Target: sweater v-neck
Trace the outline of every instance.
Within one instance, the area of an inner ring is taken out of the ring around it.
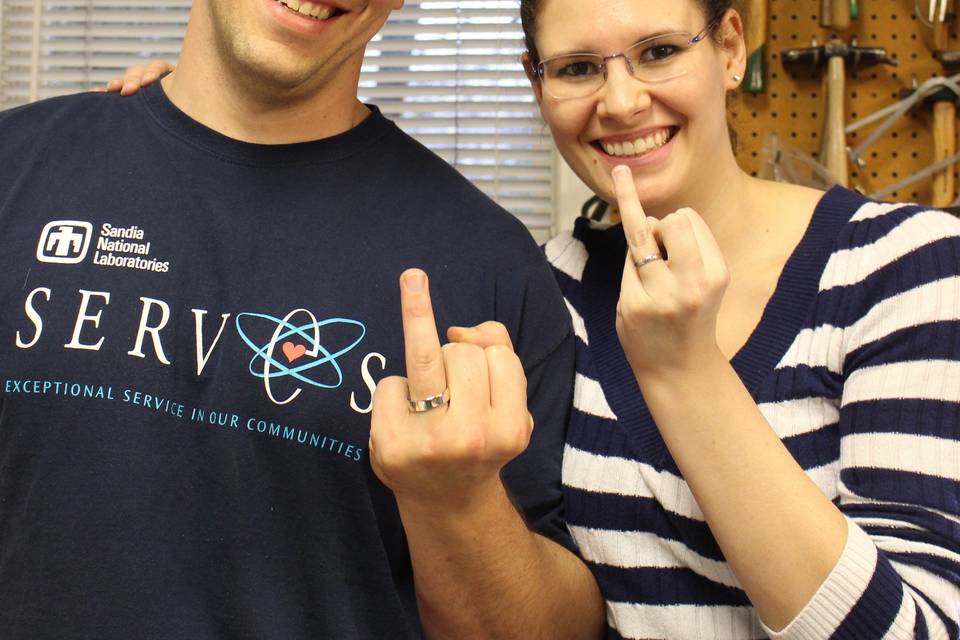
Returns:
[[[616,334],[616,308],[627,247],[621,224],[600,228],[581,218],[576,224],[574,235],[586,245],[589,257],[582,276],[582,312],[589,339],[590,350],[600,384],[609,405],[639,454],[654,464],[662,462],[667,452],[665,444],[649,412]],[[819,289],[820,279],[840,231],[852,215],[866,200],[857,193],[835,186],[822,196],[801,239],[786,262],[773,293],[765,306],[759,321],[744,344],[729,362],[754,398],[760,384],[773,370],[804,325]]]

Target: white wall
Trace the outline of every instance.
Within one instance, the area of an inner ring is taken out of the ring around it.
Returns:
[[[583,184],[568,166],[558,152],[554,151],[553,189],[554,199],[554,219],[553,224],[555,232],[572,229],[575,219],[579,216],[582,205],[593,195],[589,188]]]

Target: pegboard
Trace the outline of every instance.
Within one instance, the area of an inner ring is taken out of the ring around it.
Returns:
[[[825,69],[815,72],[783,67],[780,54],[783,49],[810,47],[814,36],[820,45],[835,36],[849,43],[852,35],[861,47],[882,47],[900,63],[897,67],[879,65],[848,72],[846,78],[845,121],[849,124],[901,98],[903,91],[912,87],[914,76],[920,83],[936,75],[948,75],[932,52],[930,30],[914,16],[914,0],[859,0],[860,15],[846,32],[838,33],[820,25],[821,0],[767,0],[769,13],[766,56],[767,80],[765,92],[759,95],[740,91],[732,97],[729,106],[731,123],[737,135],[737,156],[741,167],[755,175],[761,169],[763,140],[770,131],[816,158],[820,148],[826,107],[823,83]],[[899,181],[934,162],[931,107],[923,107],[910,112],[864,153],[865,168],[849,165],[850,187],[871,193]],[[926,178],[884,198],[896,201],[930,202],[932,178]],[[874,130],[873,125],[847,135],[847,145],[854,148]],[[950,26],[949,49],[960,49],[954,20]],[[744,13],[745,22],[753,19],[749,13]],[[926,0],[920,0],[921,7],[926,7]]]

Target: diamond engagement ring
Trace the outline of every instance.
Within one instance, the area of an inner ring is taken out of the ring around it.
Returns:
[[[420,400],[416,400],[408,399],[409,410],[413,413],[423,413],[443,406],[449,403],[450,398],[448,386],[441,394],[436,395]]]
[[[635,265],[637,269],[639,269],[648,264],[653,262],[658,261],[663,259],[660,254],[649,254],[635,261]]]

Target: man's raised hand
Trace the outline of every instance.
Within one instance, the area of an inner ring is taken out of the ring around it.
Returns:
[[[374,394],[370,441],[370,461],[377,476],[401,499],[456,509],[500,481],[499,470],[527,447],[533,426],[527,407],[526,380],[522,365],[512,348],[506,330],[497,323],[485,323],[474,328],[450,330],[453,341],[441,347],[430,299],[428,278],[422,270],[410,268],[400,277],[401,299],[407,377],[391,376],[380,381]],[[409,402],[440,397],[447,391],[449,402],[436,399],[434,408],[419,411]],[[470,336],[483,338],[471,341]]]

